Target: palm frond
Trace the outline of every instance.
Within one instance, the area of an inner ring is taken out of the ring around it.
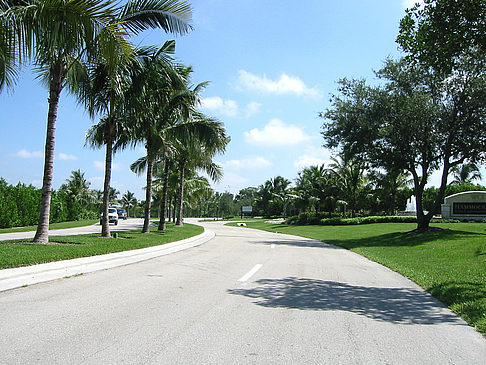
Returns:
[[[189,2],[180,0],[137,0],[130,1],[121,9],[120,18],[125,28],[131,32],[136,34],[142,31],[152,28],[161,28],[168,32],[182,35],[187,33],[193,28],[189,23],[192,16],[192,11]]]

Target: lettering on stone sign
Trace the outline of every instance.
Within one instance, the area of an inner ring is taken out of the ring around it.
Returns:
[[[462,215],[486,215],[486,202],[454,202],[453,205],[453,214]]]

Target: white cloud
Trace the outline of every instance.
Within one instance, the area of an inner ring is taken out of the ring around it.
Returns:
[[[286,75],[284,72],[277,81],[269,79],[265,75],[262,77],[258,76],[244,70],[239,70],[239,83],[244,89],[261,91],[267,93],[278,94],[276,95],[292,93],[301,96],[308,96],[317,98],[321,96],[320,92],[315,88],[308,88],[300,78]]]
[[[250,157],[239,160],[232,160],[226,161],[223,165],[224,168],[231,170],[258,169],[267,167],[272,166],[272,163],[264,158],[259,156],[254,157]]]
[[[44,156],[43,152],[39,151],[33,151],[33,152],[25,150],[26,149],[22,149],[20,150],[14,154],[14,156],[27,159],[32,158],[41,158]]]
[[[254,115],[260,112],[260,110],[261,106],[263,105],[257,102],[251,102],[246,105],[245,115],[247,119]]]
[[[292,125],[287,125],[277,118],[273,119],[266,125],[261,130],[257,128],[253,129],[248,132],[244,132],[245,141],[250,144],[265,146],[293,146],[310,139],[310,137],[303,132],[299,127]]]
[[[249,180],[246,178],[231,172],[228,172],[224,174],[222,181],[213,185],[213,188],[217,191],[221,192],[228,191],[233,194],[237,194],[240,190],[248,186]]]
[[[301,170],[308,167],[313,166],[319,166],[323,164],[327,164],[331,163],[329,151],[322,148],[317,148],[312,146],[305,149],[303,154],[296,159],[293,164],[297,169]]]
[[[201,99],[201,108],[204,109],[214,111],[229,117],[235,117],[238,113],[238,105],[235,101],[231,100],[224,100],[220,97],[210,97]]]
[[[77,156],[61,153],[59,153],[58,158],[61,160],[67,161],[70,160],[78,160],[78,158]]]
[[[102,171],[104,171],[105,167],[105,162],[103,161],[94,161],[94,167],[99,170]],[[119,171],[123,169],[123,165],[120,163],[112,163],[112,171]]]
[[[233,100],[225,100],[220,97],[216,96],[217,97],[210,97],[201,99],[201,108],[206,110],[230,117],[237,117],[240,113],[240,108],[237,102]],[[246,106],[241,112],[242,116],[249,118],[256,114],[260,111],[261,104],[257,102],[249,102]]]

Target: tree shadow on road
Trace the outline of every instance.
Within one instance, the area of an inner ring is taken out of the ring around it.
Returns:
[[[313,240],[300,239],[296,239],[291,239],[285,240],[287,239],[271,240],[255,240],[251,242],[257,244],[282,246],[282,245],[298,247],[313,248],[325,248],[340,249],[344,249],[321,241]]]
[[[263,307],[323,311],[344,311],[353,313],[377,320],[395,323],[408,324],[428,324],[449,323],[462,324],[458,317],[447,311],[443,305],[426,292],[417,289],[405,288],[393,288],[369,287],[354,285],[332,281],[325,281],[316,279],[289,277],[281,279],[263,279],[256,281],[257,286],[253,288],[231,289],[227,291],[233,295],[239,295],[255,299],[254,303]]]

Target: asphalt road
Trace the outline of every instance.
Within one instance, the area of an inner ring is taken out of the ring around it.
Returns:
[[[98,223],[88,226],[72,228],[49,230],[49,236],[61,236],[96,233],[101,233],[101,226],[98,221]],[[140,229],[143,227],[143,219],[137,218],[130,218],[126,220],[119,220],[118,225],[110,224],[110,232],[121,231],[125,231],[129,230]],[[16,240],[32,238],[35,236],[35,231],[29,231],[27,232],[1,233],[0,236],[0,241],[5,240]]]
[[[216,232],[216,237],[202,246],[131,265],[0,293],[0,364],[9,364],[352,364],[486,364],[486,340],[433,298],[407,279],[354,253],[307,239],[252,230],[240,227],[223,227],[220,222],[203,223]]]

